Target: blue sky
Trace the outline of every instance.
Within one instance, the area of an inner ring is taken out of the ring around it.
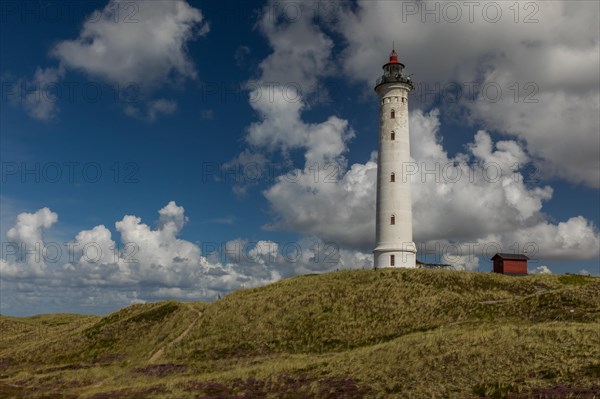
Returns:
[[[363,2],[258,1],[254,2],[155,1],[29,2],[2,2],[0,75],[2,82],[0,153],[2,165],[1,218],[2,255],[0,313],[19,315],[62,311],[101,313],[135,302],[163,299],[209,300],[241,287],[261,285],[295,274],[371,266],[373,248],[378,105],[373,86],[393,45],[418,87],[410,100],[411,153],[418,172],[412,176],[415,242],[435,252],[422,260],[449,262],[468,270],[490,271],[489,254],[496,248],[535,254],[531,272],[600,274],[600,176],[598,3],[531,2],[516,11],[506,3],[483,4],[469,12],[467,3]],[[23,252],[39,245],[39,257]],[[449,96],[459,88],[461,96],[456,102]],[[62,256],[52,258],[58,246]],[[472,99],[465,94],[474,86]],[[449,181],[460,172],[460,181]]]

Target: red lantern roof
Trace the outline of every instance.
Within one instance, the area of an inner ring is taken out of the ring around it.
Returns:
[[[391,53],[389,58],[389,62],[384,65],[384,68],[389,65],[400,65],[403,69],[405,65],[398,61],[398,56],[394,48]]]

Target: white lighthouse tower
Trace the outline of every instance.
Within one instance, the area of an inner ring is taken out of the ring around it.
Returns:
[[[410,155],[408,115],[408,95],[414,87],[410,78],[403,75],[404,64],[400,63],[394,49],[388,63],[383,66],[384,74],[377,81],[375,89],[380,99],[380,122],[378,156],[376,217],[376,247],[373,252],[375,268],[384,267],[405,267],[414,268],[416,264],[416,248],[412,236],[412,211],[410,181],[404,172],[411,161]]]

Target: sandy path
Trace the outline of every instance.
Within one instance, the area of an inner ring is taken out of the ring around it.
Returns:
[[[202,312],[197,311],[197,316],[183,332],[177,337],[172,341],[163,346],[157,351],[149,358],[148,363],[153,363],[157,361],[161,357],[165,350],[165,349],[178,343],[186,337],[199,319],[202,315]],[[194,310],[193,309],[190,305],[190,309]]]

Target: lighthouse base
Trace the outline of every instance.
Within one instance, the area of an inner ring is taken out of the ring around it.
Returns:
[[[374,267],[377,268],[397,267],[410,268],[416,268],[416,250],[413,243],[412,249],[376,249],[373,251],[374,257]]]

